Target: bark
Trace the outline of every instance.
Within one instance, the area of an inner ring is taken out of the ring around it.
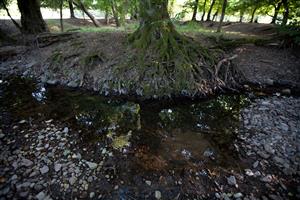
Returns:
[[[257,7],[255,7],[251,15],[251,18],[250,23],[253,23],[255,15],[255,13],[257,9]]]
[[[207,21],[211,21],[210,17],[213,7],[215,3],[215,0],[212,0],[209,10],[207,16]]]
[[[201,19],[201,21],[204,21],[204,18],[206,10],[205,8],[206,6],[207,0],[204,1],[203,9],[203,13]]]
[[[5,1],[1,1],[3,8],[6,10],[7,14],[10,18],[14,25],[21,31],[22,29],[20,25],[12,18],[8,9],[5,3],[3,2]]]
[[[282,4],[282,1],[280,1],[276,6],[275,4],[274,14],[272,18],[271,24],[275,24],[276,23],[278,14]]]
[[[192,21],[196,21],[197,14],[199,2],[199,0],[195,0],[194,2],[193,13],[192,17]]]
[[[217,32],[220,32],[221,30],[221,28],[225,15],[227,4],[227,0],[223,0],[222,11],[220,20],[217,30]]]
[[[109,15],[109,11],[107,7],[105,10],[105,23],[108,25],[110,22]]]
[[[21,16],[22,32],[26,34],[36,34],[49,31],[48,30],[46,24],[43,19],[42,16],[40,9],[40,4],[39,0],[29,0],[31,1],[23,0],[19,0],[17,1],[19,10],[21,14]]]
[[[219,7],[216,12],[214,14],[212,20],[213,21],[216,19],[219,12]]]
[[[283,5],[284,9],[284,10],[283,16],[282,25],[286,25],[288,21],[289,15],[289,9],[288,0],[282,0]]]
[[[111,6],[113,14],[114,19],[115,19],[116,26],[119,27],[121,26],[120,22],[119,17],[115,3],[115,1],[113,0],[111,0]]]
[[[61,32],[65,31],[64,30],[63,21],[63,0],[60,0],[60,22]]]
[[[244,11],[242,9],[240,12],[240,17],[239,22],[242,23],[244,15]]]
[[[73,0],[68,0],[69,7],[70,11],[70,18],[77,18],[75,16],[73,4]]]
[[[100,24],[96,18],[88,11],[84,5],[81,0],[77,1],[79,2],[75,2],[75,1],[73,2],[74,4],[75,5],[79,8],[86,14],[88,15],[88,16],[92,21],[95,26],[98,27],[100,26]]]

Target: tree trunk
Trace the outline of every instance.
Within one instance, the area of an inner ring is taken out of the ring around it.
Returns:
[[[70,18],[77,18],[75,16],[73,4],[73,0],[68,0],[69,7],[70,11]]]
[[[215,4],[215,0],[212,0],[209,10],[207,16],[207,21],[211,21],[210,18],[211,13],[214,5]]]
[[[109,10],[107,7],[105,10],[105,23],[108,25],[110,23],[109,16]]]
[[[206,4],[207,0],[204,1],[203,9],[203,13],[201,19],[201,21],[204,21],[204,18],[206,10],[205,7],[206,9]]]
[[[275,24],[276,23],[278,14],[282,4],[281,0],[276,6],[275,4],[274,14],[272,18],[271,24]]]
[[[111,6],[113,14],[114,19],[115,19],[116,26],[119,27],[121,26],[119,18],[118,12],[116,8],[115,1],[113,0],[111,0]]]
[[[97,19],[88,11],[84,5],[81,0],[77,1],[79,2],[74,2],[76,1],[73,2],[74,4],[75,5],[81,9],[84,13],[88,15],[88,17],[92,20],[93,24],[97,27],[101,26]]]
[[[244,11],[242,9],[240,12],[240,17],[239,22],[242,23],[244,15]]]
[[[26,34],[36,34],[48,31],[46,24],[43,19],[42,16],[40,9],[40,4],[39,0],[29,0],[31,1],[23,0],[19,0],[17,1],[19,10],[21,14],[21,16],[22,32]]]
[[[60,22],[61,32],[65,31],[64,30],[63,21],[63,0],[60,0]]]
[[[10,18],[13,23],[17,28],[19,31],[22,31],[22,29],[20,25],[12,18],[8,9],[4,1],[1,1],[3,8],[6,10],[7,14]]]
[[[252,13],[250,23],[253,23],[255,15],[255,13],[257,9],[257,7],[255,7]]]
[[[283,5],[284,9],[284,10],[283,16],[282,25],[286,25],[288,21],[289,15],[289,9],[288,0],[282,0]]]
[[[196,18],[198,9],[199,1],[200,0],[195,0],[194,2],[193,13],[192,17],[192,21],[196,21],[197,19]]]
[[[225,15],[227,4],[227,0],[223,0],[222,11],[220,20],[217,30],[217,32],[220,32],[221,30],[221,28]]]
[[[215,19],[218,20],[216,19],[219,12],[219,7],[216,12],[214,14],[212,20],[213,22]]]

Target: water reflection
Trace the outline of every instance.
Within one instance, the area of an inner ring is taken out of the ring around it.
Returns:
[[[96,141],[103,140],[113,149],[121,152],[134,151],[140,163],[153,162],[157,162],[155,166],[169,166],[180,161],[191,161],[204,162],[207,160],[214,160],[221,162],[227,160],[230,162],[232,142],[235,137],[239,127],[239,109],[247,103],[247,99],[241,95],[229,96],[220,96],[214,99],[200,102],[191,102],[187,103],[183,102],[171,106],[161,105],[159,102],[148,105],[140,105],[136,103],[110,99],[80,91],[68,90],[57,87],[50,87],[46,88],[40,85],[36,86],[33,82],[25,80],[16,79],[10,81],[4,88],[4,101],[9,108],[17,115],[24,118],[29,116],[38,120],[47,120],[52,118],[69,123],[77,129],[84,129],[82,137],[87,133],[92,134],[96,136]],[[88,143],[93,141],[86,140]]]

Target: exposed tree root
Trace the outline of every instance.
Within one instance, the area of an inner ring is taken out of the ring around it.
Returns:
[[[110,88],[117,88],[118,91],[124,89],[145,96],[160,96],[181,95],[194,96],[199,95],[203,96],[213,94],[218,90],[225,88],[234,88],[238,83],[237,76],[239,73],[235,71],[231,62],[237,55],[224,59],[217,63],[220,56],[216,51],[212,52],[202,46],[192,39],[180,34],[174,30],[173,26],[163,21],[160,24],[143,27],[130,36],[129,41],[131,44],[129,51],[131,55],[122,65],[118,65],[112,73],[113,79],[109,81]]]

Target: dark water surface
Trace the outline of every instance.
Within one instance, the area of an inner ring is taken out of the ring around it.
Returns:
[[[229,166],[236,165],[236,155],[232,141],[236,138],[239,127],[239,111],[249,101],[242,95],[223,95],[210,100],[194,102],[188,101],[169,104],[157,102],[139,103],[102,97],[87,92],[51,86],[47,87],[41,84],[37,84],[33,81],[17,78],[7,80],[1,80],[0,93],[1,112],[8,113],[0,119],[3,125],[9,121],[15,121],[23,119],[36,122],[52,119],[66,123],[73,129],[81,130],[82,143],[91,144],[105,141],[108,147],[117,152],[122,153],[139,148],[141,152],[147,151],[149,154],[157,156],[163,160],[156,168],[163,167],[174,168],[191,163],[199,163],[203,162],[209,165]],[[151,166],[147,168],[152,170]]]

